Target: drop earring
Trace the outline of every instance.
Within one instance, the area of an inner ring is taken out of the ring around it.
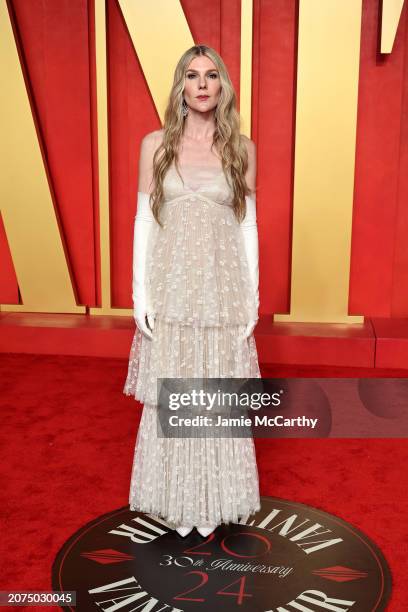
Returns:
[[[188,113],[188,106],[183,97],[182,108],[182,113],[183,117],[186,117]]]

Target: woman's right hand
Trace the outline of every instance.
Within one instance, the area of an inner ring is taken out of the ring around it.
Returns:
[[[154,319],[155,315],[151,311],[147,312],[146,301],[143,296],[140,300],[141,295],[134,306],[133,313],[135,322],[138,328],[148,339],[152,339],[152,332],[154,328]],[[147,317],[148,326],[146,322],[146,317]]]

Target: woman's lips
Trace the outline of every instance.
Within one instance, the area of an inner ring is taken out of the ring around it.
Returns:
[[[210,97],[208,96],[197,96],[197,99],[202,100],[206,100]]]

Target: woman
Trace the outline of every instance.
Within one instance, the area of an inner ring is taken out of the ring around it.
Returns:
[[[259,482],[253,438],[174,438],[157,436],[157,378],[259,378],[260,374],[253,331],[258,319],[258,245],[255,198],[256,158],[254,142],[240,134],[235,94],[223,60],[211,47],[196,45],[186,51],[178,62],[162,129],[148,134],[143,139],[140,152],[137,212],[134,231],[133,296],[136,329],[130,353],[128,373],[124,393],[144,403],[136,444],[129,497],[130,509],[150,513],[163,519],[183,537],[196,526],[201,535],[207,536],[221,523],[236,522],[260,509]]]

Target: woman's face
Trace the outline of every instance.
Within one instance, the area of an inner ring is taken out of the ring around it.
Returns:
[[[219,73],[211,59],[206,56],[196,56],[190,63],[186,71],[185,76],[184,98],[188,106],[198,112],[208,112],[216,107],[219,99],[221,88]],[[206,96],[202,99],[198,96]]]

